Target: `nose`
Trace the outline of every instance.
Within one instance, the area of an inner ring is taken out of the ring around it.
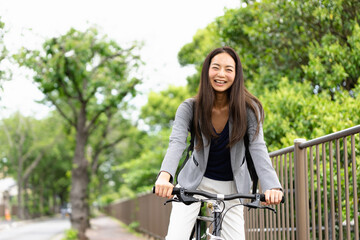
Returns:
[[[220,77],[225,76],[225,74],[224,69],[221,68],[218,72],[218,76],[222,76]]]

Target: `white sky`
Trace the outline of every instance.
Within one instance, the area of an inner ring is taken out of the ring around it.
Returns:
[[[236,8],[240,6],[240,0],[184,0],[180,1],[166,0],[73,0],[0,0],[0,11],[1,21],[5,23],[5,27],[8,31],[5,35],[5,45],[14,54],[22,45],[31,48],[40,48],[45,39],[64,34],[72,27],[82,31],[93,25],[98,26],[102,34],[106,34],[123,46],[134,41],[143,41],[145,45],[142,49],[141,55],[146,64],[142,69],[143,83],[139,88],[144,94],[137,99],[139,105],[144,105],[147,99],[146,95],[150,90],[158,91],[167,88],[169,84],[178,85],[186,85],[186,77],[195,71],[190,67],[184,68],[180,67],[177,60],[177,54],[183,45],[192,41],[192,38],[198,29],[205,27],[217,17],[223,15],[225,8]],[[13,73],[13,80],[4,83],[0,101],[0,118],[19,110],[24,114],[39,117],[44,117],[50,108],[34,102],[42,99],[42,94],[36,87],[27,73],[11,65]]]

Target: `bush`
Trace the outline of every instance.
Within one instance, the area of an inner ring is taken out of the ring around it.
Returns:
[[[68,229],[70,230],[66,230],[65,234],[65,238],[61,239],[64,240],[78,240],[78,231],[74,229]]]

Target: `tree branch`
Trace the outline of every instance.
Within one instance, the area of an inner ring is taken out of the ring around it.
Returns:
[[[66,121],[68,121],[69,124],[75,127],[76,127],[76,122],[73,122],[64,112],[60,107],[55,101],[53,98],[48,95],[47,96],[48,100],[49,99],[59,112],[62,117],[64,117]],[[70,106],[76,114],[76,111],[70,104]],[[75,114],[75,119],[76,117],[76,116]]]
[[[110,143],[103,145],[96,150],[94,156],[92,166],[92,174],[94,174],[96,173],[99,166],[98,162],[98,158],[102,151],[103,151],[112,147],[113,147],[127,137],[126,135],[121,135],[123,136],[119,136],[117,139]]]
[[[23,180],[26,181],[29,176],[39,163],[44,155],[45,153],[45,149],[43,149],[33,162],[27,167],[23,175]]]
[[[89,133],[87,134],[91,135],[92,132],[95,128],[95,123],[101,114],[107,111],[111,108],[111,104],[110,104],[106,106],[102,109],[97,112],[87,127],[85,127],[85,131]]]

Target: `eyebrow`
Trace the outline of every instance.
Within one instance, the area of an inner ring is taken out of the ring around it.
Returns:
[[[235,68],[233,65],[227,65],[224,67],[228,67]],[[215,65],[219,66],[221,65],[217,63],[213,63],[210,65]]]

